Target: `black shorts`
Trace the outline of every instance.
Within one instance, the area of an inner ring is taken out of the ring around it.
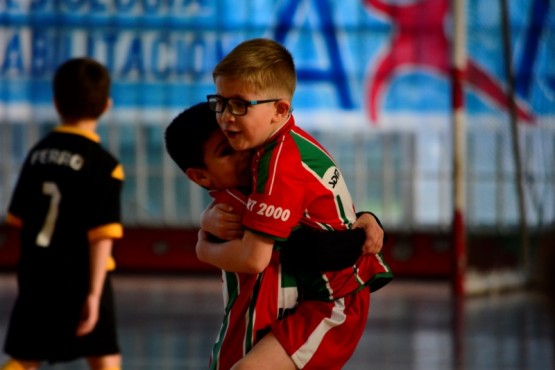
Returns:
[[[101,297],[98,323],[90,334],[80,337],[75,335],[84,302],[83,294],[73,294],[69,291],[64,295],[52,295],[52,292],[31,292],[19,294],[12,312],[6,338],[4,351],[10,356],[17,359],[25,360],[55,362],[63,362],[85,357],[94,357],[121,353],[118,343],[113,293],[109,272],[106,278]]]

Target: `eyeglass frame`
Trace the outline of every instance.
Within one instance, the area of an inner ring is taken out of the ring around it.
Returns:
[[[245,116],[248,112],[248,108],[256,105],[283,100],[281,99],[277,99],[255,100],[246,100],[239,98],[233,97],[235,98],[226,98],[220,95],[214,94],[210,94],[212,95],[207,95],[207,102],[208,100],[210,110],[216,113],[223,113],[228,107],[228,101],[233,100],[240,101],[244,106],[245,112],[241,114],[236,114],[230,109],[227,110],[233,115],[236,116]],[[219,111],[215,109],[215,103],[213,108],[209,100],[212,98],[221,99],[223,103],[222,109]]]

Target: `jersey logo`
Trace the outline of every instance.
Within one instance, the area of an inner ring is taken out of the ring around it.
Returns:
[[[332,186],[333,189],[335,189],[335,185],[336,186],[340,176],[340,173],[337,168],[335,168],[332,176],[328,183],[328,184]]]
[[[341,179],[341,174],[337,167],[333,166],[332,166],[325,172],[323,177],[322,179],[325,184],[327,184],[327,188],[331,189],[335,189],[338,183]]]

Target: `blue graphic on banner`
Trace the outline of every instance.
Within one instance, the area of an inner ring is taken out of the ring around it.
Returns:
[[[349,109],[353,109],[354,105],[347,84],[347,72],[343,63],[341,53],[338,42],[338,34],[336,30],[330,7],[328,3],[324,1],[314,1],[315,8],[315,12],[318,16],[319,22],[318,26],[315,31],[321,34],[324,40],[328,57],[328,66],[326,69],[298,68],[298,80],[308,83],[312,81],[317,82],[326,81],[337,90],[337,98],[340,108]],[[274,35],[274,39],[282,44],[286,44],[286,39],[295,27],[293,15],[297,13],[302,0],[289,1],[288,6],[283,7],[282,12],[278,14],[278,23]],[[307,44],[311,41],[307,39]]]
[[[378,124],[384,115],[399,113],[449,114],[451,109],[450,84],[450,0],[362,0],[358,1],[314,0],[261,1],[211,0],[0,0],[0,105],[21,103],[39,106],[51,103],[50,79],[57,65],[71,56],[88,55],[104,63],[113,75],[115,109],[178,109],[197,102],[213,91],[212,68],[230,49],[243,40],[255,37],[270,37],[285,44],[295,56],[298,72],[298,90],[294,101],[295,111],[314,111],[359,112],[368,122]],[[555,45],[553,38],[544,36],[553,16],[548,0],[511,0],[510,4],[517,87],[519,117],[525,121],[555,112],[555,68],[551,62]],[[470,114],[507,111],[506,84],[501,35],[497,22],[492,21],[492,14],[498,14],[498,5],[477,0],[468,0],[469,26],[473,28],[473,42],[469,44],[469,67],[467,75],[467,103]]]

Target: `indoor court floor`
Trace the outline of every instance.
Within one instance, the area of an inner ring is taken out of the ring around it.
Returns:
[[[548,313],[540,296],[536,292],[518,291],[467,298],[456,304],[451,298],[447,282],[406,280],[398,279],[372,295],[371,310],[365,333],[353,357],[344,369],[349,370],[379,369],[386,370],[555,370],[554,320]],[[222,317],[222,300],[219,276],[189,276],[115,275],[114,279],[120,336],[126,370],[194,370],[207,368],[208,357]],[[0,274],[0,333],[3,343],[8,317],[16,293],[15,276],[10,273]],[[87,369],[83,360],[67,364],[51,366],[44,365],[41,369],[64,370],[76,370]],[[0,364],[6,360],[5,354],[0,354]]]

